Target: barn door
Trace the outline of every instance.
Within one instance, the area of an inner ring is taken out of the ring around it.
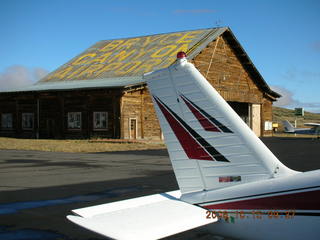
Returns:
[[[259,137],[261,134],[261,105],[259,104],[252,104],[251,108],[252,116],[252,129],[257,136]]]
[[[130,139],[137,139],[137,119],[135,118],[131,118],[129,119],[130,129],[129,127],[130,131],[129,129],[130,132],[129,133]]]

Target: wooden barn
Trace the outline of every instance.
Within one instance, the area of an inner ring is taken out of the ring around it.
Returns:
[[[229,28],[205,29],[161,34],[131,38],[101,41],[95,44],[33,85],[22,89],[15,89],[0,93],[0,107],[1,121],[0,136],[31,138],[90,138],[95,137],[133,139],[162,139],[162,135],[147,87],[142,78],[143,74],[150,71],[170,66],[176,61],[176,52],[185,51],[189,59],[229,103],[258,136],[271,134],[272,121],[272,103],[280,96],[275,92],[271,90]]]

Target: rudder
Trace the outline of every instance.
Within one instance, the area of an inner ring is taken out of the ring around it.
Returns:
[[[165,139],[172,164],[180,189],[182,193],[215,189],[242,183],[286,175],[294,172],[282,164],[259,139],[193,65],[184,58],[179,60],[174,66],[144,75],[151,93],[155,107]]]

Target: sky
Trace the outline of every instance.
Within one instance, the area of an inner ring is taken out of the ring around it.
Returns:
[[[308,111],[320,113],[320,0],[239,0],[220,1],[213,0],[155,1],[142,1],[75,0],[0,0],[0,89],[23,86],[34,83],[51,71],[56,69],[98,41],[119,38],[131,37],[162,33],[217,27],[230,27],[256,67],[270,87],[283,96],[274,105],[288,108],[303,107]]]

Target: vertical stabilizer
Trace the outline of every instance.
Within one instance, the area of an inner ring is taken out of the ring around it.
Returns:
[[[163,132],[174,171],[181,191],[183,193],[221,188],[233,185],[287,175],[294,172],[282,164],[241,119],[227,103],[192,64],[187,62],[186,58],[181,58],[171,67],[150,73],[145,76]]]
[[[289,133],[293,133],[295,132],[295,128],[293,126],[288,120],[284,120],[283,123],[284,127],[284,131]]]

